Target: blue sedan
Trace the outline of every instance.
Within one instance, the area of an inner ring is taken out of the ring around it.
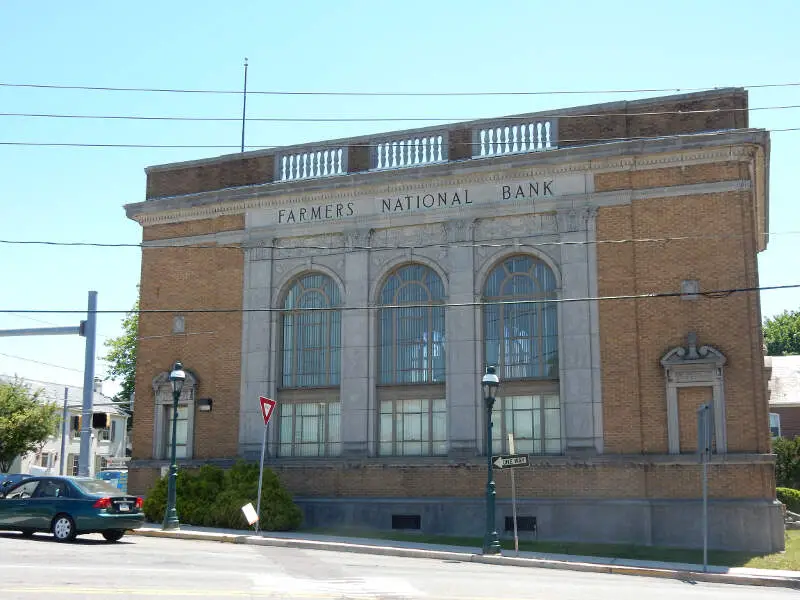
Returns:
[[[28,478],[0,492],[0,530],[12,530],[21,531],[23,535],[30,536],[37,532],[51,532],[58,542],[73,541],[77,534],[100,533],[109,541],[113,542],[121,539],[127,530],[138,528],[143,523],[142,498],[123,494],[115,487],[103,481],[91,478],[46,476]]]

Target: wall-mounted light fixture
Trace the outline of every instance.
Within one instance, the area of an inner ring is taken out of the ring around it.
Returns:
[[[212,398],[198,398],[198,410],[204,412],[210,412],[212,409],[213,402]]]

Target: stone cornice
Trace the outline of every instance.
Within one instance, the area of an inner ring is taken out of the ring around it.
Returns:
[[[302,202],[327,203],[357,198],[420,191],[437,187],[455,187],[506,180],[554,176],[567,174],[649,169],[727,161],[749,162],[754,160],[764,132],[742,131],[714,135],[710,134],[691,140],[697,147],[685,148],[671,140],[601,144],[596,146],[568,148],[545,153],[520,154],[488,159],[477,159],[428,167],[350,175],[332,179],[287,183],[272,183],[200,193],[133,204],[126,206],[128,216],[144,226],[210,218],[224,215],[241,214],[253,209],[286,205]],[[664,142],[672,141],[672,147]]]

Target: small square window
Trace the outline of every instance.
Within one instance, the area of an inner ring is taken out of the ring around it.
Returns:
[[[681,298],[684,300],[697,300],[699,297],[699,293],[700,289],[698,280],[683,280],[681,283]]]
[[[185,316],[175,316],[173,319],[173,323],[172,332],[175,333],[185,333]]]

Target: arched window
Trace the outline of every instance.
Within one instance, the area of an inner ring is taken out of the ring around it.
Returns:
[[[341,319],[339,289],[331,278],[322,274],[307,274],[296,281],[289,291],[284,302],[283,325],[283,355],[282,388],[326,387],[339,385],[340,377]]]
[[[531,256],[520,255],[506,258],[489,273],[484,290],[484,327],[485,361],[486,365],[496,365],[503,385],[493,411],[493,451],[499,453],[508,451],[508,434],[513,433],[517,452],[537,454],[559,454],[562,449],[560,412],[557,314],[556,295],[556,279],[551,269],[544,263]]]
[[[412,264],[400,268],[389,277],[380,293],[380,304],[386,307],[380,310],[380,384],[441,383],[445,377],[445,333],[443,300],[444,296],[444,286],[439,276],[426,265]]]
[[[556,303],[545,301],[555,299],[556,280],[552,271],[546,264],[529,256],[514,256],[505,260],[490,273],[485,286],[484,297],[484,326],[485,356],[486,364],[498,365],[501,380],[522,379],[554,379],[558,377],[558,340]]]
[[[445,376],[445,339],[444,286],[440,277],[429,267],[419,264],[411,264],[399,268],[390,275],[380,293],[379,334],[379,381],[378,397],[380,408],[379,435],[379,455],[441,455],[447,453],[447,417],[444,386]]]
[[[341,451],[339,393],[341,353],[341,331],[340,292],[338,286],[329,276],[317,272],[301,276],[291,287],[284,301],[282,332],[282,365],[281,388],[278,393],[280,410],[280,425],[278,455],[282,457],[302,456],[306,457],[339,455]]]

